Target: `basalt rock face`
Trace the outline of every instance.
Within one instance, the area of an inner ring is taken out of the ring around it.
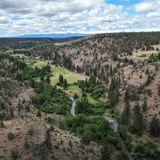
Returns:
[[[44,160],[49,159],[49,155],[48,157],[49,154],[52,150],[52,145],[50,132],[47,128],[46,133],[46,134],[45,138],[40,144],[36,145],[33,154],[34,152],[34,156],[35,160]]]

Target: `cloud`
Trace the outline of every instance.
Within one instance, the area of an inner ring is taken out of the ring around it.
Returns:
[[[26,34],[39,33],[96,33],[107,32],[124,31],[147,30],[157,30],[158,26],[160,26],[160,17],[158,13],[160,8],[158,0],[153,0],[156,5],[154,8],[152,5],[153,1],[145,0],[135,5],[130,7],[129,11],[134,11],[138,14],[131,15],[126,9],[125,6],[120,5],[116,5],[106,2],[106,0],[33,0],[28,2],[28,0],[4,0],[0,2],[0,30],[2,31],[1,36]]]
[[[5,17],[0,17],[0,24],[8,24],[9,23],[9,19]]]
[[[152,12],[156,10],[159,10],[160,6],[160,1],[158,0],[151,0],[153,1],[147,0],[143,0],[142,2],[135,5],[134,7],[135,11],[140,12]]]
[[[151,0],[153,1],[148,0],[144,0],[134,6],[133,7],[133,8],[136,12],[141,14],[141,21],[142,21],[144,26],[146,26],[146,28],[153,28],[153,30],[158,30],[156,29],[160,30],[160,5],[160,1],[158,0]]]

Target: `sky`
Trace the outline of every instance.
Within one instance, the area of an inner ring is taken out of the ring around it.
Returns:
[[[160,31],[160,0],[0,0],[0,37],[13,36],[25,35],[40,34],[50,34],[54,33],[59,34],[74,33],[93,34],[97,33],[118,32],[143,31]]]

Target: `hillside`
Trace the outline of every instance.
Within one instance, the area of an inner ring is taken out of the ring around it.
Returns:
[[[90,145],[85,145],[81,144],[80,138],[75,136],[69,132],[62,129],[64,118],[63,114],[70,113],[70,108],[71,106],[69,97],[61,91],[48,86],[46,82],[44,86],[39,86],[45,92],[40,91],[46,96],[50,96],[46,94],[49,90],[54,89],[53,98],[53,102],[50,97],[47,103],[52,103],[54,111],[50,108],[43,110],[42,105],[40,108],[35,106],[37,103],[36,98],[38,98],[37,88],[32,87],[34,79],[35,81],[35,85],[39,84],[39,78],[41,74],[44,76],[44,80],[48,75],[46,71],[46,76],[42,73],[43,69],[47,69],[47,62],[42,61],[34,59],[20,57],[1,54],[0,72],[2,77],[0,79],[0,96],[1,100],[0,105],[0,142],[1,146],[0,153],[0,159],[22,159],[26,160],[31,159],[37,160],[56,159],[62,159],[62,157],[69,160],[77,158],[84,159],[87,157],[90,159],[96,159],[98,160],[101,154],[99,145],[94,143]],[[54,71],[61,73],[71,74],[75,75],[75,79],[83,80],[83,77],[75,73],[73,73],[66,69],[58,67],[52,66]],[[58,81],[57,77],[54,77],[53,83],[55,86],[55,80]],[[74,81],[67,80],[69,83],[73,83]],[[39,70],[35,69],[39,66]],[[61,104],[63,100],[64,104]],[[66,106],[68,102],[69,106]],[[39,111],[42,110],[42,113]],[[32,81],[32,85],[30,84]]]
[[[122,111],[124,109],[119,105],[124,106],[123,101],[123,97],[125,90],[129,89],[134,90],[134,94],[138,93],[141,97],[142,101],[143,101],[144,92],[150,88],[149,86],[145,86],[147,81],[148,77],[155,77],[154,83],[155,89],[150,91],[154,94],[151,99],[152,103],[151,102],[152,107],[159,103],[158,98],[157,100],[153,100],[156,95],[157,97],[157,91],[156,87],[159,83],[159,64],[152,54],[159,54],[160,47],[159,32],[153,32],[145,33],[141,33],[125,33],[107,34],[97,35],[90,37],[70,42],[71,43],[64,43],[61,45],[39,45],[32,48],[26,51],[21,50],[15,51],[16,53],[20,52],[26,55],[38,56],[45,59],[51,60],[55,64],[60,65],[77,72],[86,74],[86,75],[95,77],[103,82],[106,86],[106,90],[108,90],[110,85],[111,80],[113,77],[117,77],[121,80],[120,84],[121,98],[120,97],[121,102],[117,105],[117,109]],[[140,89],[142,93],[139,93]],[[134,100],[132,104],[134,106]],[[159,112],[157,109],[157,113]]]
[[[17,49],[11,45],[8,49],[1,50],[0,59],[0,126],[0,159],[33,159],[48,160],[52,159],[59,160],[63,159],[70,160],[104,160],[108,159],[115,160],[156,160],[160,159],[160,147],[159,143],[160,129],[160,38],[160,32],[151,32],[145,33],[115,33],[95,35],[65,42],[61,43],[43,43],[43,41],[37,44],[34,39],[30,39],[34,44],[28,47],[20,44]]]

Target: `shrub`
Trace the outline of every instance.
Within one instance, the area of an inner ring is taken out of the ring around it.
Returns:
[[[13,160],[16,160],[18,157],[18,151],[14,149],[11,151],[11,156]]]
[[[117,160],[129,160],[128,154],[127,156],[126,154],[122,152],[123,153],[121,153],[117,156]]]
[[[28,130],[28,134],[31,135],[33,135],[34,132],[33,127],[30,127]]]
[[[25,149],[28,149],[30,146],[27,139],[25,139],[24,145]]]
[[[54,131],[54,129],[55,129],[53,125],[50,126],[50,131]]]
[[[42,115],[40,111],[38,109],[37,116],[38,117],[40,117],[40,119]]]
[[[118,142],[118,137],[117,137],[113,134],[112,136],[111,134],[106,137],[108,138],[106,138],[109,143],[113,145],[117,146],[119,141]]]
[[[69,146],[72,147],[73,146],[72,141],[70,138],[69,142]]]
[[[160,123],[159,119],[155,116],[151,119],[150,126],[150,134],[153,136],[158,137],[160,133]]]
[[[151,144],[153,143],[148,142],[144,143],[141,142],[136,145],[134,150],[137,154],[137,156],[145,158],[157,159],[157,155],[156,150],[157,150],[155,146],[156,145]]]
[[[110,160],[111,155],[109,154],[111,154],[110,149],[108,142],[104,142],[103,147],[101,151],[101,155],[102,154],[101,160]]]
[[[8,138],[9,140],[13,140],[15,137],[15,135],[11,132],[8,133]]]
[[[4,123],[1,119],[0,124],[0,128],[4,128]]]
[[[81,143],[82,141],[82,143],[87,145],[90,144],[90,138],[91,132],[89,131],[85,132],[82,134]]]

